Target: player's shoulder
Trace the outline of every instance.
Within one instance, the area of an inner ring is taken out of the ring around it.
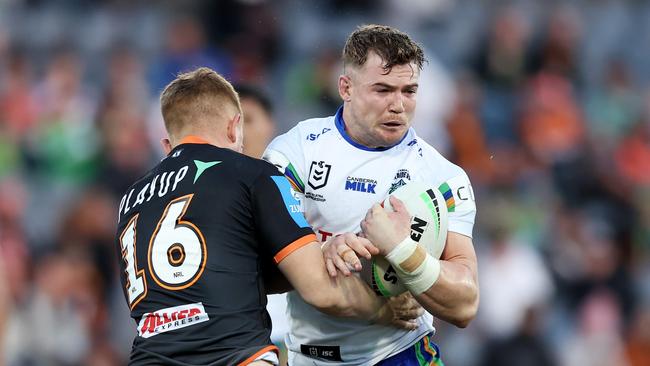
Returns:
[[[426,165],[428,166],[439,175],[451,176],[464,175],[466,174],[463,168],[452,162],[448,159],[434,147],[423,139],[418,136],[414,130],[412,141],[409,142],[411,148],[417,148]]]
[[[332,131],[335,127],[334,120],[334,116],[327,116],[329,117],[312,118],[300,121],[287,132],[276,137],[269,146],[271,148],[284,144],[303,145],[317,141]]]
[[[124,193],[124,195],[133,190],[143,186],[153,178],[158,172],[160,170],[159,167],[163,162],[160,162],[150,169],[138,178],[128,187]]]
[[[261,174],[265,174],[268,175],[272,173],[277,173],[277,169],[273,165],[266,161],[261,159],[251,157],[241,153],[227,149],[224,149],[224,155],[226,155],[226,159],[223,159],[228,163],[224,165],[229,169],[231,169],[234,175],[246,180],[253,180]]]
[[[213,166],[218,165],[218,173],[216,176],[219,181],[228,182],[239,181],[249,185],[262,172],[267,173],[275,171],[275,167],[264,160],[253,158],[241,153],[227,148],[223,148],[207,144],[189,144],[185,145],[181,145],[171,153],[152,170],[150,175],[154,175],[160,172],[176,170],[184,166],[188,166],[190,174],[194,174],[197,172],[203,172]],[[209,180],[210,174],[204,176]]]

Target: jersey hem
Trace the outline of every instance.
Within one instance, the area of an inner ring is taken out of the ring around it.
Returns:
[[[473,236],[472,229],[473,225],[466,223],[458,222],[454,222],[456,223],[449,222],[448,228],[447,232],[453,232],[469,237],[470,239],[474,237]]]
[[[273,345],[269,345],[261,349],[252,355],[248,358],[237,365],[238,366],[244,366],[249,364],[256,360],[257,358],[267,352],[274,352],[279,355],[279,349],[278,347]]]

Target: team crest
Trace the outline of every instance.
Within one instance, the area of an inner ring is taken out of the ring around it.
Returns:
[[[318,162],[312,161],[309,174],[308,180],[308,184],[312,189],[316,190],[325,186],[328,180],[331,168],[331,164],[327,164],[323,161]]]
[[[405,186],[409,180],[410,182],[410,175],[408,170],[406,169],[399,169],[394,178],[394,180],[389,190],[388,194],[391,194],[400,187]]]

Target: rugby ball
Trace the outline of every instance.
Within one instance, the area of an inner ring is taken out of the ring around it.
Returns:
[[[410,237],[435,258],[440,258],[447,238],[448,213],[446,203],[441,192],[436,188],[420,182],[412,182],[397,189],[392,195],[401,200],[405,205],[411,216],[411,228]],[[407,291],[406,287],[401,283],[394,269],[383,256],[374,256],[371,261],[362,262],[361,278],[372,287],[375,292],[379,295],[387,297],[395,296]],[[383,203],[384,210],[394,211],[387,197]]]

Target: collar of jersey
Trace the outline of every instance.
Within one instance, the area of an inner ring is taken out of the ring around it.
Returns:
[[[335,117],[335,125],[337,129],[343,138],[350,144],[356,148],[366,151],[385,151],[390,149],[401,144],[408,134],[408,130],[404,135],[398,142],[391,146],[374,148],[368,147],[358,143],[351,138],[345,129],[345,122],[343,118],[343,106],[340,106],[337,111]]]
[[[180,142],[179,145],[182,144],[211,144],[202,138],[194,135],[187,135],[189,136],[185,136]]]

